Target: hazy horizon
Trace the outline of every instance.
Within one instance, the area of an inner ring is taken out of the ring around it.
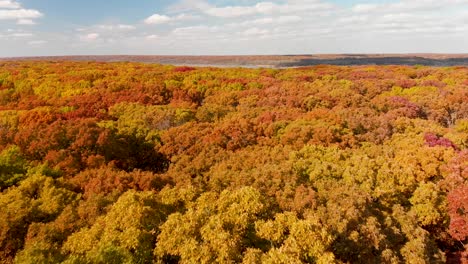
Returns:
[[[423,58],[426,56],[447,56],[451,57],[464,56],[462,57],[468,56],[468,52],[464,53],[440,53],[436,52],[432,53],[363,53],[358,52],[354,53],[314,53],[306,54],[308,53],[300,54],[302,53],[290,54],[222,54],[214,54],[216,55],[208,54],[191,55],[171,54],[126,54],[122,53],[112,54],[82,54],[78,55],[72,54],[43,55],[17,56],[0,56],[0,58],[23,58],[46,57],[115,57],[130,57],[134,56],[139,57],[263,57],[276,56],[280,57],[295,56],[315,56],[319,57],[324,56],[361,56],[399,56],[419,56]]]
[[[257,1],[247,0],[237,1],[225,0],[207,1],[201,0],[159,1],[143,0],[136,3],[120,0],[109,3],[88,1],[68,2],[57,0],[36,1],[30,0],[0,0],[0,57],[93,55],[289,55],[322,54],[466,54],[468,41],[468,0],[371,0],[367,1],[349,0],[275,0]]]

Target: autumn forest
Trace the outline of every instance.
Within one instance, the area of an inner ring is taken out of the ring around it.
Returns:
[[[259,69],[173,66],[137,63],[0,61],[0,263],[347,263],[468,263],[468,67],[387,66],[319,66],[285,69]]]

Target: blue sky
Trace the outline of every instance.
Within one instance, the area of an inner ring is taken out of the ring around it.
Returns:
[[[110,1],[98,0],[67,1],[63,0],[0,0],[0,56],[78,55],[89,54],[147,54],[178,55],[267,54],[345,53],[468,53],[468,0],[265,0],[261,1],[251,0],[140,0],[134,1],[114,0]]]

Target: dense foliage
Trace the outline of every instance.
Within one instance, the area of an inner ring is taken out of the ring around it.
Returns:
[[[468,261],[468,67],[441,68],[390,66],[378,67],[368,66],[350,67],[322,66],[294,69],[227,69],[179,67],[125,63],[5,62],[0,64],[0,263],[375,263],[442,263],[446,261]]]

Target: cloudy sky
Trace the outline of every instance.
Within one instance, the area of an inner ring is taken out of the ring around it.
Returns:
[[[245,0],[79,0],[0,0],[0,57],[42,55],[125,54],[195,55],[246,54],[364,53],[468,53],[468,0],[265,0],[261,1]]]

